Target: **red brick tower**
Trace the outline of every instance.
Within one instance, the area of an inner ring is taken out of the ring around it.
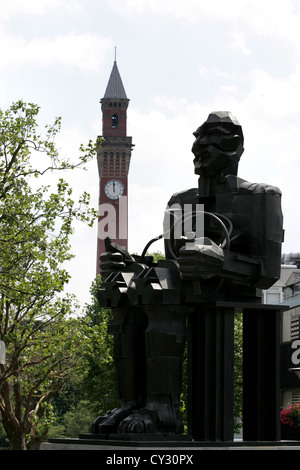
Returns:
[[[127,137],[127,110],[129,102],[119,72],[116,61],[115,60],[104,96],[100,101],[102,112],[102,137],[104,140],[99,147],[97,153],[99,176],[99,213],[98,230],[97,253],[97,274],[99,274],[99,258],[100,254],[106,251],[104,241],[106,237],[110,237],[112,241],[128,249],[128,176],[131,154],[133,146],[131,137]]]

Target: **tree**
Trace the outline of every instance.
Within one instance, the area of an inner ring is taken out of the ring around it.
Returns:
[[[234,431],[239,432],[242,425],[243,403],[243,313],[236,313],[234,323]]]
[[[95,417],[104,413],[109,409],[119,406],[119,401],[117,395],[113,354],[113,337],[107,333],[107,325],[111,315],[110,309],[102,308],[99,304],[97,297],[97,292],[102,283],[101,277],[99,274],[92,284],[90,291],[91,295],[91,303],[86,306],[83,322],[83,330],[86,336],[88,345],[85,354],[85,361],[86,373],[82,385],[85,399],[89,401],[95,411]]]
[[[63,264],[72,258],[70,247],[70,237],[73,232],[73,222],[78,219],[92,225],[97,213],[89,207],[89,195],[85,192],[75,204],[72,198],[72,189],[63,178],[57,178],[55,191],[48,185],[43,185],[44,177],[50,173],[80,168],[95,155],[96,146],[90,141],[86,147],[80,146],[80,158],[74,164],[59,157],[54,138],[60,130],[61,121],[58,117],[52,126],[47,126],[44,138],[38,132],[37,118],[39,111],[39,106],[18,101],[5,112],[0,111],[0,241],[1,245],[0,260],[0,339],[6,344],[6,364],[0,364],[0,409],[3,425],[13,449],[37,448],[47,429],[51,415],[51,400],[60,388],[75,366],[84,338],[78,325],[78,320],[69,316],[76,311],[75,297],[63,295],[64,288],[70,277]]]

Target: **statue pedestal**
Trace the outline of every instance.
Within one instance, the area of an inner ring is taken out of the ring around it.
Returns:
[[[206,449],[283,449],[288,446],[298,446],[299,442],[280,441],[280,315],[287,308],[281,306],[250,303],[240,303],[215,301],[195,307],[188,317],[188,395],[187,400],[188,422],[188,435],[152,434],[112,434],[106,435],[84,434],[77,439],[52,439],[42,445],[41,450],[99,450],[111,452],[127,450],[169,450],[173,452]],[[243,313],[243,440],[234,440],[233,431],[233,412],[234,378],[233,368],[234,352],[234,316],[236,312]]]
[[[234,312],[243,312],[243,441],[280,441],[280,314],[286,307],[262,304],[217,301],[196,306],[193,313],[189,315],[188,336],[188,431],[195,441],[233,441],[233,404],[234,382],[233,366],[234,354]]]
[[[180,436],[174,439],[158,439],[162,436],[153,436],[145,435],[142,439],[136,435],[131,439],[123,440],[120,434],[116,440],[106,438],[102,438],[96,435],[85,435],[78,438],[66,438],[50,439],[42,444],[40,450],[55,450],[101,451],[101,457],[105,458],[115,456],[115,458],[124,455],[131,456],[129,455],[141,456],[142,460],[149,459],[153,456],[157,458],[158,455],[192,456],[191,458],[193,463],[203,463],[203,455],[197,451],[204,450],[292,450],[300,450],[300,441],[279,441],[257,442],[237,440],[230,442],[208,442],[180,439]],[[97,460],[98,464],[102,462]]]

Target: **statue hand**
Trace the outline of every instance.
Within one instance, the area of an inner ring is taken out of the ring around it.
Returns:
[[[178,261],[179,265],[179,269],[182,275],[183,279],[188,279],[192,280],[197,279],[204,279],[220,273],[224,263],[224,254],[222,248],[218,246],[208,238],[200,239],[194,243],[188,243],[179,250],[179,256]]]
[[[124,262],[122,253],[117,252],[111,253],[113,252],[105,252],[100,255],[100,262],[101,276],[104,280],[113,272],[117,273],[118,272],[122,271],[126,266]]]

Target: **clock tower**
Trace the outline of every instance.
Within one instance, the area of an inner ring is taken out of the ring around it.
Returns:
[[[132,138],[127,136],[127,110],[129,103],[115,59],[104,97],[100,100],[102,112],[102,132],[101,141],[97,153],[99,177],[99,212],[98,229],[97,252],[97,275],[100,271],[99,266],[99,260],[100,254],[106,251],[105,246],[105,238],[109,237],[114,242],[128,250],[128,176],[131,156],[131,152],[133,147]]]

